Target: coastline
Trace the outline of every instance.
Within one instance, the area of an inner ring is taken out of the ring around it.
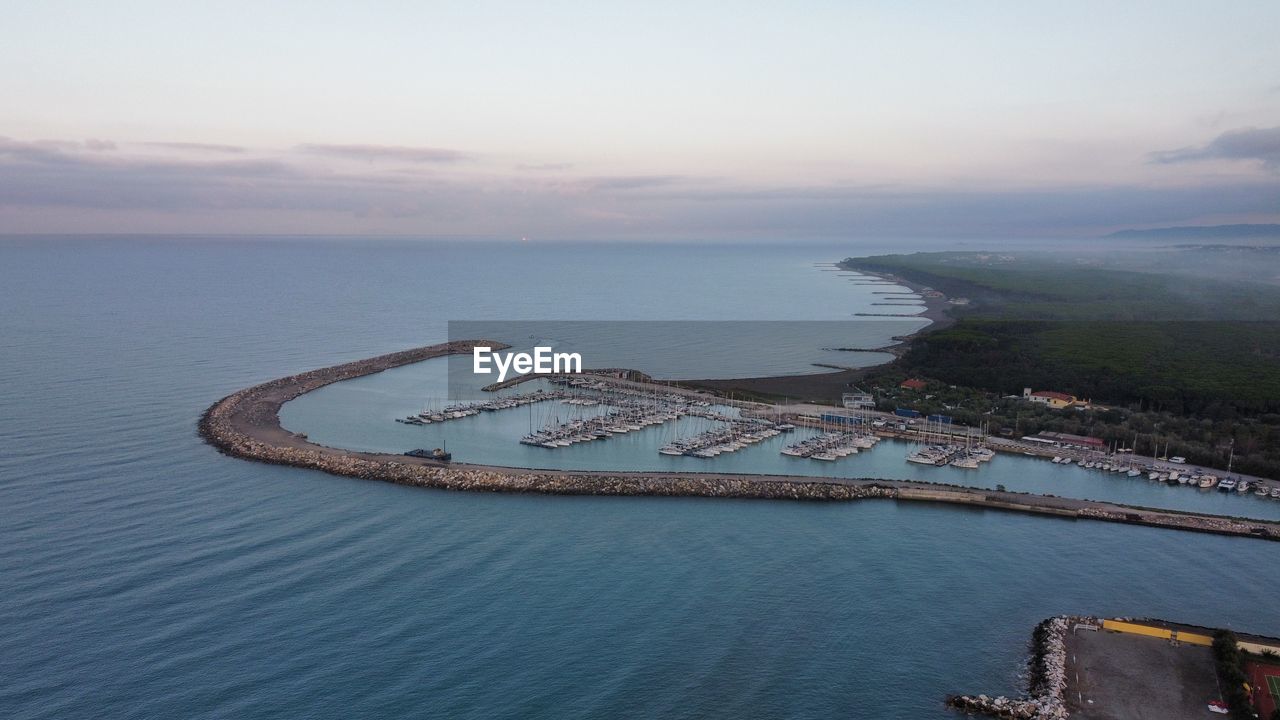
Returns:
[[[890,348],[905,348],[911,339],[925,333],[948,327],[956,322],[950,311],[954,306],[944,297],[930,297],[925,294],[927,286],[896,274],[860,267],[857,263],[858,258],[849,258],[836,264],[839,268],[888,281],[906,287],[914,293],[920,295],[924,302],[925,311],[911,316],[929,319],[931,322],[913,333],[897,338],[898,342],[883,351],[891,352]]]
[[[841,368],[831,372],[735,379],[696,379],[678,381],[683,386],[711,391],[718,394],[739,393],[756,397],[839,404],[841,394],[861,381],[869,370],[891,364],[910,348],[912,341],[923,335],[949,327],[956,322],[950,311],[955,307],[944,297],[931,297],[924,295],[926,286],[890,273],[861,268],[850,258],[835,264],[838,269],[852,271],[906,287],[924,299],[924,312],[902,316],[926,319],[930,321],[912,333],[892,338],[893,342],[878,348],[830,348],[858,352],[880,352],[892,355],[893,359],[875,365],[859,368]],[[861,316],[884,316],[888,313],[865,313]]]
[[[303,435],[284,430],[277,415],[284,402],[326,385],[437,357],[468,352],[477,344],[507,347],[491,341],[471,340],[427,346],[301,373],[246,388],[218,400],[202,414],[197,432],[222,453],[247,460],[319,470],[337,475],[436,489],[569,495],[696,497],[845,501],[875,498],[969,506],[1073,519],[1086,519],[1280,541],[1280,523],[1156,509],[1059,497],[919,482],[868,478],[846,479],[817,479],[803,476],[694,473],[561,471],[442,462],[397,454],[355,452],[312,443]]]

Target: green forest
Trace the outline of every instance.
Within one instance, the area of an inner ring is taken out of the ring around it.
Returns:
[[[1239,469],[1280,477],[1280,449],[1271,442],[1280,432],[1280,288],[1267,285],[1082,266],[1069,257],[1042,254],[1026,257],[980,253],[927,253],[846,260],[844,267],[887,273],[972,301],[967,307],[953,309],[954,324],[916,336],[896,363],[871,371],[867,383],[888,390],[896,378],[911,377],[988,392],[986,413],[1005,421],[1026,403],[995,403],[993,399],[1021,394],[1023,388],[1062,391],[1114,409],[1110,412],[1048,411],[1049,417],[1023,420],[1036,429],[1070,428],[1119,439],[1162,426],[1166,434],[1177,428],[1186,434],[1165,440],[1182,443],[1184,455],[1206,465],[1221,465],[1227,456],[1223,448],[1234,443]]]

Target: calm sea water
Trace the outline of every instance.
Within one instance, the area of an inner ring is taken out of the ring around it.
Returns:
[[[0,716],[16,718],[681,717],[945,717],[941,696],[959,690],[1014,692],[1030,629],[1039,618],[1059,612],[1146,614],[1276,634],[1279,547],[1254,541],[951,508],[872,503],[833,505],[679,499],[563,498],[475,495],[409,489],[223,458],[195,437],[194,420],[216,398],[259,380],[438,340],[450,319],[559,318],[839,319],[859,306],[848,284],[815,279],[814,263],[893,247],[477,246],[383,241],[100,238],[0,241],[0,651]],[[353,412],[398,412],[394,403],[355,403]],[[333,393],[378,391],[354,384]]]

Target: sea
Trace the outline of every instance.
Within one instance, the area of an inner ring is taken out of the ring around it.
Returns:
[[[871,290],[828,266],[846,256],[944,247],[930,242],[612,243],[498,242],[314,237],[0,237],[0,667],[0,718],[943,718],[949,692],[1019,693],[1032,626],[1046,616],[1067,613],[1153,617],[1279,635],[1280,546],[1260,541],[952,507],[871,502],[836,504],[704,499],[553,497],[462,493],[408,488],[223,457],[195,435],[197,417],[213,401],[242,387],[296,372],[445,340],[456,321],[672,321],[777,323],[840,322],[877,309]],[[397,451],[443,441],[463,460],[542,467],[656,469],[696,460],[659,456],[653,448],[663,429],[555,451],[518,445],[532,410],[512,410],[421,429],[392,422],[449,392],[447,362],[430,361],[322,389],[285,405],[285,426],[340,447]],[[976,471],[909,466],[904,444],[889,442],[821,468],[762,446],[716,460],[715,470],[904,477],[1274,518],[1279,503],[1153,484],[1005,455]],[[816,344],[748,357],[681,353],[668,372],[816,372],[832,351]],[[871,348],[925,324],[917,318],[864,319],[857,346]],[[877,353],[844,353],[849,365],[880,361]],[[646,361],[664,365],[660,347]]]

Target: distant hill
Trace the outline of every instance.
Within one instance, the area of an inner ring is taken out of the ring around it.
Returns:
[[[1120,239],[1183,240],[1228,239],[1280,239],[1280,224],[1238,224],[1234,225],[1200,226],[1184,226],[1148,229],[1133,229],[1114,232],[1105,237]]]

